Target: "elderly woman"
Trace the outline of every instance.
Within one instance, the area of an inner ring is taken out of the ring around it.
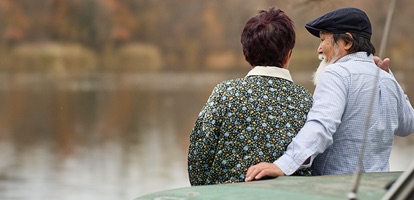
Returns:
[[[292,20],[280,9],[272,8],[266,11],[260,11],[258,15],[248,20],[241,35],[241,41],[245,58],[252,68],[246,77],[222,82],[215,87],[205,106],[201,110],[190,136],[190,143],[188,155],[188,172],[191,185],[203,185],[239,182],[244,181],[247,170],[250,166],[262,162],[272,162],[281,156],[293,138],[305,123],[307,114],[312,104],[312,95],[301,86],[294,84],[288,69],[291,56],[295,43],[295,33]],[[297,171],[297,175],[310,175],[309,169]]]

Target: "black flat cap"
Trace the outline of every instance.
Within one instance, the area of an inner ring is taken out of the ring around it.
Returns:
[[[343,33],[347,32],[360,34],[362,36],[370,40],[372,34],[371,25],[370,21],[366,13],[359,9],[355,8],[342,8],[330,12],[311,21],[306,24],[305,27],[313,36],[319,37],[320,31],[323,31],[337,34],[338,33]]]

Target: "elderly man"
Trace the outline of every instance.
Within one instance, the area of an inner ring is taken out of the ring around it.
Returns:
[[[362,169],[363,172],[378,172],[389,171],[389,159],[394,135],[401,136],[406,136],[414,132],[414,109],[390,70],[386,67],[381,70],[375,65],[378,60],[374,60],[375,49],[370,41],[372,32],[368,16],[361,10],[354,8],[343,8],[328,13],[307,23],[305,27],[313,35],[321,39],[318,52],[322,61],[314,77],[315,84],[314,101],[306,122],[304,126],[293,140],[284,155],[272,163],[263,162],[252,166],[248,169],[245,181],[292,174],[297,170],[312,165],[312,175],[347,174],[354,172],[357,166],[364,133],[367,138]]]

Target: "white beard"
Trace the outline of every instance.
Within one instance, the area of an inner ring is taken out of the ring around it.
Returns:
[[[312,78],[313,78],[312,80],[314,85],[316,86],[319,80],[319,78],[320,76],[328,65],[332,63],[330,63],[326,62],[326,60],[324,56],[325,55],[319,54],[319,56],[318,56],[321,61],[317,69],[313,74]]]
[[[334,63],[338,60],[339,56],[339,50],[337,45],[334,45],[334,54],[332,59],[328,62],[327,62],[325,57],[323,54],[319,54],[318,57],[321,61],[316,71],[313,75],[313,80],[312,80],[315,86],[316,86],[319,80],[320,76],[325,70],[329,65]]]

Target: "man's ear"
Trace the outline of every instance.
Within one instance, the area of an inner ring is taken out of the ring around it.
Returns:
[[[351,48],[353,43],[352,40],[351,41],[345,41],[345,45],[344,49],[347,51]],[[353,37],[351,33],[347,32],[345,34],[351,38],[352,39],[353,39]]]

